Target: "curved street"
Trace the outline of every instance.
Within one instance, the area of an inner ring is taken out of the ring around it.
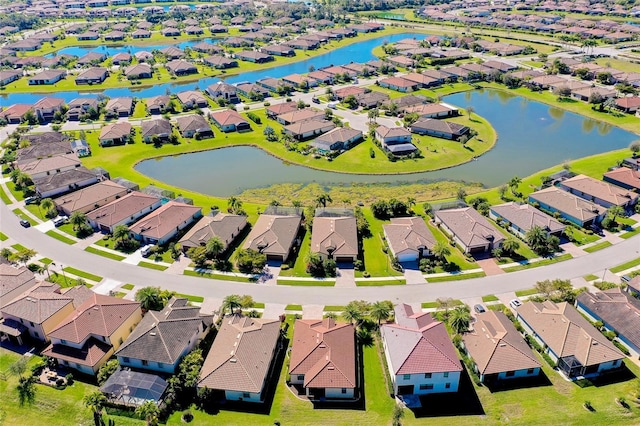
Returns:
[[[262,284],[226,281],[165,273],[116,261],[89,253],[79,248],[67,245],[35,229],[24,229],[19,225],[19,221],[7,205],[0,203],[0,229],[10,238],[29,248],[36,250],[39,255],[53,259],[56,263],[74,267],[110,279],[139,286],[151,285],[178,292],[205,297],[222,298],[229,294],[251,294],[255,300],[266,303],[295,304],[341,305],[351,300],[362,299],[370,301],[387,300],[410,303],[432,301],[442,297],[460,299],[492,294],[497,294],[532,288],[537,281],[556,278],[572,279],[591,274],[602,276],[606,269],[636,258],[640,257],[640,236],[635,236],[595,253],[546,266],[505,274],[473,279],[428,284],[352,287],[267,286]]]

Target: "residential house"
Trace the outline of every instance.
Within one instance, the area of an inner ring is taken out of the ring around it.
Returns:
[[[167,95],[159,95],[146,99],[146,108],[149,114],[154,115],[159,115],[169,111],[169,107],[171,104],[171,97]]]
[[[212,317],[200,317],[200,308],[196,306],[191,306],[187,298],[180,298],[172,297],[161,311],[149,310],[142,320],[115,353],[120,366],[151,371],[168,374],[174,374],[182,358],[194,349],[199,342],[206,336],[208,329],[212,322]]]
[[[345,150],[349,149],[363,139],[362,131],[346,127],[336,127],[312,141],[309,145],[323,152]]]
[[[22,77],[23,73],[20,71],[8,70],[2,70],[4,71],[0,71],[0,87],[2,87],[7,85],[17,80]]]
[[[353,96],[355,97],[362,94],[366,93],[368,89],[358,86],[347,86],[334,90],[333,94],[336,99],[342,101],[349,96]]]
[[[208,107],[208,102],[205,96],[201,92],[193,90],[190,90],[177,93],[176,96],[181,105],[183,110],[187,110],[195,108],[204,108]]]
[[[640,172],[636,169],[625,167],[619,167],[607,172],[603,174],[603,180],[619,187],[636,192],[640,192]]]
[[[131,141],[131,133],[132,127],[129,122],[118,122],[116,123],[108,124],[102,127],[99,137],[99,145],[103,147],[106,146],[121,145]]]
[[[157,119],[146,120],[141,122],[141,134],[143,142],[148,143],[152,143],[156,137],[161,141],[168,141],[172,133],[172,127],[170,121],[164,118],[155,118]]]
[[[632,207],[638,201],[638,194],[629,190],[612,185],[604,181],[598,180],[581,174],[560,182],[560,187],[568,192],[586,200],[593,202],[606,208],[614,206],[620,206],[626,208]]]
[[[70,217],[74,212],[87,213],[115,200],[127,194],[127,188],[120,185],[109,180],[105,180],[54,199],[55,207],[62,213]]]
[[[240,235],[247,225],[247,216],[222,213],[215,210],[211,215],[202,217],[179,241],[185,253],[190,248],[195,248],[203,246],[212,238],[219,238],[223,245],[223,251],[227,249],[232,242]]]
[[[208,86],[205,91],[208,95],[213,99],[220,97],[231,103],[238,103],[240,100],[237,94],[236,87],[230,84],[223,82],[218,82]]]
[[[467,137],[470,131],[469,127],[457,123],[430,118],[422,118],[410,125],[410,131],[414,133],[452,140],[459,140],[463,137]]]
[[[126,35],[124,32],[118,30],[114,30],[104,35],[104,40],[107,41],[123,41]]]
[[[214,136],[213,131],[210,125],[204,117],[198,114],[189,114],[191,115],[181,116],[176,118],[178,129],[183,137],[191,138],[194,137],[198,139],[209,138]]]
[[[314,109],[297,109],[278,115],[276,119],[280,124],[287,125],[305,121],[316,120],[323,120],[325,117],[325,112]]]
[[[81,66],[96,65],[103,62],[107,59],[107,55],[105,53],[95,52],[90,52],[79,58],[76,62],[77,66]]]
[[[441,84],[438,79],[433,78],[427,75],[419,73],[406,73],[401,78],[408,81],[418,84],[419,88],[427,88],[435,86]]]
[[[282,346],[280,338],[280,321],[261,318],[249,318],[239,314],[234,314],[223,318],[220,328],[200,372],[198,387],[223,392],[226,400],[258,403],[263,402],[265,397],[264,391],[266,384],[274,380],[271,376],[279,374],[275,369],[275,361]]]
[[[456,209],[438,210],[435,214],[434,222],[459,245],[465,253],[484,252],[491,252],[494,248],[500,248],[505,238],[501,232],[488,222],[486,218],[477,211],[471,207],[465,207]]]
[[[98,114],[100,107],[97,98],[76,98],[69,102],[68,106],[67,115],[67,119],[70,121],[77,121],[83,118],[87,115],[92,111]]]
[[[165,64],[166,68],[174,75],[179,76],[183,76],[198,73],[198,69],[193,63],[186,61],[182,59],[177,59],[169,62]]]
[[[238,67],[238,63],[236,60],[228,58],[224,56],[220,55],[212,55],[204,58],[204,63],[215,68],[220,69],[224,69]]]
[[[556,187],[550,187],[533,193],[529,195],[528,201],[551,213],[557,212],[565,219],[579,226],[584,227],[599,223],[606,215],[607,209],[593,202],[589,201]]]
[[[36,193],[40,198],[51,198],[64,193],[76,190],[83,187],[96,183],[100,180],[100,176],[95,171],[89,170],[81,166],[69,170],[63,171],[38,178],[33,179],[35,187]]]
[[[106,104],[105,109],[105,115],[116,117],[128,117],[133,111],[133,98],[129,97],[119,97],[115,98],[111,98]]]
[[[616,98],[617,94],[616,90],[607,88],[599,87],[588,87],[572,90],[571,95],[573,98],[578,99],[585,102],[590,102],[594,99],[599,99],[604,100]]]
[[[135,191],[127,194],[91,211],[87,214],[87,218],[90,225],[95,229],[103,233],[113,233],[115,227],[119,225],[129,225],[143,216],[153,211],[162,205],[162,200],[154,196]]]
[[[95,375],[98,371],[121,345],[142,318],[142,313],[138,302],[93,293],[91,297],[86,300],[57,325],[49,334],[52,343],[43,351],[42,355],[56,359],[61,366],[78,370],[84,374]]]
[[[332,400],[353,399],[359,396],[355,391],[359,388],[356,358],[355,331],[353,324],[338,323],[332,317],[318,320],[300,319],[295,321],[292,345],[290,356],[289,371],[292,385],[302,386],[307,397],[313,400]]]
[[[133,238],[145,244],[154,244],[161,245],[166,243],[176,236],[178,232],[192,224],[194,221],[202,216],[202,212],[200,207],[190,205],[173,201],[169,201],[143,218],[139,220],[130,226],[130,233]]]
[[[64,99],[58,98],[47,97],[43,97],[36,102],[33,106],[33,110],[37,118],[41,122],[50,122],[54,118],[56,113],[62,113],[65,103]]]
[[[375,139],[380,142],[382,148],[391,152],[396,155],[401,155],[410,154],[418,149],[411,143],[411,134],[407,129],[400,127],[396,127],[390,128],[380,124],[375,130]]]
[[[383,103],[387,102],[390,98],[388,94],[375,91],[372,91],[367,93],[363,93],[355,96],[357,100],[359,106],[365,109],[376,108],[380,107]]]
[[[516,317],[526,332],[531,335],[557,365],[560,372],[570,379],[596,376],[604,372],[619,368],[623,365],[624,354],[620,351],[571,305],[567,302],[555,303],[550,301],[538,302],[527,301],[517,308]]]
[[[395,324],[383,324],[380,329],[387,366],[391,380],[394,395],[421,395],[437,393],[457,392],[461,373],[463,368],[458,358],[456,350],[451,342],[443,323],[434,319],[430,313],[414,313],[412,308],[406,304],[402,304],[395,307]]]
[[[154,59],[154,57],[152,53],[147,51],[139,51],[134,53],[134,56],[136,60],[140,63],[147,62]]]
[[[34,75],[29,77],[28,82],[29,85],[52,85],[58,82],[63,79],[66,75],[66,70],[48,69],[49,70],[44,70]]]
[[[284,127],[284,133],[291,135],[294,139],[301,140],[305,140],[332,130],[336,127],[333,122],[321,119],[313,119],[309,120],[299,121]]]
[[[279,44],[275,44],[273,45],[268,45],[260,47],[260,51],[269,55],[286,56],[295,56],[295,52],[294,49],[288,46]]]
[[[425,104],[421,104],[409,107],[404,109],[404,113],[415,113],[419,115],[419,117],[424,119],[429,118],[437,119],[458,116],[459,114],[459,110],[451,105],[444,103],[429,103]]]
[[[29,175],[31,179],[35,179],[69,170],[80,167],[81,163],[77,156],[73,154],[60,154],[55,156],[24,160],[20,160],[17,165],[17,167],[20,171]]]
[[[333,84],[334,75],[327,72],[323,70],[314,70],[316,71],[309,72],[307,75],[308,78],[316,80],[318,83],[323,84]]]
[[[297,106],[295,102],[282,102],[284,103],[273,104],[267,107],[266,108],[266,113],[268,118],[274,119],[279,116],[288,113],[293,112],[298,110]]]
[[[175,37],[180,36],[181,33],[179,29],[170,27],[168,28],[163,28],[161,31],[162,35],[166,37]]]
[[[77,35],[77,41],[87,41],[98,40],[100,36],[98,32],[92,31],[88,31]]]
[[[387,88],[397,91],[405,93],[412,92],[419,89],[419,84],[409,80],[399,77],[389,77],[379,81],[380,87]]]
[[[250,131],[251,129],[250,125],[237,111],[228,109],[229,110],[218,111],[210,113],[210,117],[216,125],[218,127],[224,132],[240,131]]]
[[[32,288],[36,285],[35,274],[25,267],[17,267],[4,263],[0,263],[0,308],[8,304],[19,296]]]
[[[134,39],[150,38],[152,34],[150,31],[143,29],[137,29],[131,33],[131,37]]]
[[[153,75],[153,68],[145,63],[140,63],[133,65],[131,65],[125,68],[124,72],[127,79],[132,80],[151,78]]]
[[[401,262],[410,262],[417,261],[424,257],[428,257],[432,255],[432,250],[435,245],[436,241],[434,236],[427,226],[423,218],[419,217],[400,217],[391,219],[391,223],[383,225],[383,229],[384,235],[393,256]]]
[[[640,97],[636,96],[631,96],[625,97],[615,99],[616,108],[625,112],[626,113],[635,114],[640,108]]]
[[[15,104],[1,111],[0,112],[0,117],[6,120],[8,124],[19,124],[23,122],[27,113],[33,109],[32,105],[22,104]]]
[[[75,286],[62,293],[59,285],[45,282],[22,294],[0,309],[3,320],[0,324],[0,334],[5,334],[13,338],[12,340],[20,344],[27,343],[22,339],[26,337],[40,343],[48,342],[52,331],[79,306],[94,293],[85,286]]]
[[[236,85],[236,90],[240,95],[244,96],[250,100],[255,100],[256,98],[260,98],[264,99],[270,96],[270,92],[262,86],[254,83],[242,83]]]
[[[509,319],[502,311],[489,310],[482,313],[476,314],[476,319],[471,330],[463,335],[463,342],[466,353],[473,359],[473,368],[480,378],[480,382],[491,384],[501,380],[518,379],[539,376],[541,369],[540,362],[528,344]]]
[[[357,259],[359,250],[356,221],[352,211],[341,210],[337,213],[327,209],[317,209],[313,222],[313,226],[311,240],[311,252],[319,254],[322,259],[332,259],[339,263],[346,263],[353,262]]]
[[[623,344],[635,358],[640,357],[640,301],[628,293],[623,291],[619,287],[594,293],[584,292],[579,295],[576,300],[576,307],[579,312],[586,316],[592,322],[601,322],[606,331],[615,333],[616,337],[615,340]]]
[[[288,212],[281,214],[269,214],[265,212],[259,216],[256,222],[244,243],[243,248],[256,250],[266,255],[268,260],[278,260],[283,262],[287,259],[296,239],[301,222],[301,216],[292,212]]]
[[[496,205],[490,207],[489,217],[495,221],[502,221],[502,223],[507,225],[509,230],[523,239],[531,229],[536,226],[544,230],[547,234],[560,236],[564,231],[565,225],[553,217],[535,208],[529,204],[519,204],[515,202],[510,202],[502,204]]]
[[[242,51],[234,53],[234,57],[242,60],[254,63],[265,63],[276,59],[271,55],[256,51]]]

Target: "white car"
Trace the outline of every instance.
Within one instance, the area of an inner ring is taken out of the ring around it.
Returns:
[[[57,227],[67,222],[68,218],[67,216],[61,215],[62,216],[58,216],[53,219],[52,220],[53,224]]]
[[[152,243],[147,245],[143,246],[140,250],[140,252],[143,257],[147,257],[151,254],[151,250],[153,247]]]
[[[516,309],[522,305],[522,302],[518,299],[514,299],[509,302],[510,306],[514,309]]]

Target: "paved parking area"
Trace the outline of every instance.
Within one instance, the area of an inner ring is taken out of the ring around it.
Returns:
[[[570,254],[574,257],[579,257],[583,256],[587,254],[583,249],[570,242],[566,243],[560,244],[560,248],[566,253]]]
[[[263,318],[272,319],[276,319],[285,312],[286,304],[266,303],[263,313]]]
[[[406,282],[407,285],[416,284],[424,284],[427,282],[423,275],[422,271],[420,271],[417,262],[402,262],[403,271]]]
[[[324,309],[324,305],[303,305],[302,308],[303,308],[302,315],[303,319],[322,319]]]
[[[353,267],[343,266],[339,266],[337,269],[337,273],[335,287],[356,287],[355,276],[355,272]]]
[[[498,266],[495,259],[491,258],[483,259],[475,261],[483,270],[487,276],[498,275],[503,274],[506,272]]]

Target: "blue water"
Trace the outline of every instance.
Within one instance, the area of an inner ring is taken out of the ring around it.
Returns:
[[[378,37],[342,47],[303,61],[252,72],[248,72],[224,78],[227,82],[234,83],[244,81],[256,81],[263,78],[270,77],[276,78],[295,73],[308,73],[311,65],[317,69],[324,66],[345,64],[351,62],[366,62],[375,58],[372,53],[373,48],[381,44],[384,39],[391,42],[414,37],[423,39],[429,35],[419,33],[403,33]],[[126,86],[115,89],[108,89],[101,92],[88,92],[75,91],[57,92],[48,96],[62,98],[68,102],[80,96],[96,97],[98,93],[111,97],[134,96],[140,98],[147,98],[165,94],[168,88],[171,92],[195,89],[196,85],[200,90],[222,79],[218,77],[205,77],[196,82],[184,83],[168,83],[146,88],[134,88]],[[22,93],[18,94],[2,94],[0,98],[0,107],[18,103],[33,104],[42,98],[43,94],[31,93]],[[297,52],[298,57],[303,57],[304,52]],[[147,46],[142,50],[147,50],[151,47]],[[124,86],[130,84],[123,81]]]
[[[288,164],[255,147],[235,147],[148,160],[138,163],[136,170],[155,179],[180,187],[211,195],[226,196],[237,194],[246,189],[269,186],[280,183],[307,183],[316,182],[327,186],[354,183],[383,183],[428,182],[438,180],[460,180],[470,182],[479,182],[491,187],[505,183],[514,176],[522,177],[569,160],[625,147],[638,136],[621,129],[540,103],[499,91],[485,90],[450,95],[444,98],[445,102],[464,108],[473,106],[476,113],[489,120],[499,135],[498,143],[491,151],[474,161],[444,170],[401,175],[364,175],[344,174],[315,170],[301,166]],[[203,179],[203,170],[215,170],[216,176],[224,176],[224,179]]]
[[[74,56],[81,57],[87,53],[94,52],[104,53],[110,56],[120,53],[128,53],[132,55],[140,51],[146,51],[151,52],[156,49],[159,50],[171,46],[173,46],[183,50],[187,47],[191,48],[194,45],[203,42],[214,44],[218,42],[220,39],[208,38],[203,39],[192,40],[179,43],[173,43],[158,45],[154,45],[136,46],[132,45],[114,46],[88,47],[73,46],[61,49],[57,53],[58,55],[63,54],[76,55]],[[52,57],[53,53],[45,56]]]

